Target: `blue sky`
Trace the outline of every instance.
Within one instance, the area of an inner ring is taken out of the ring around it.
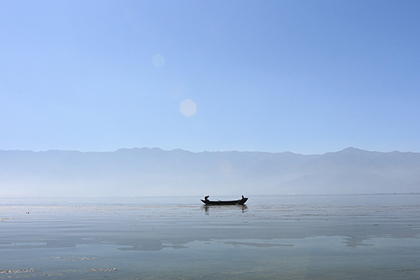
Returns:
[[[314,154],[340,150],[349,146],[376,151],[420,151],[420,1],[355,0],[349,1],[249,1],[243,0],[215,1],[85,1],[19,1],[0,1],[0,150],[50,150],[112,151],[120,148],[143,147],[159,147],[166,150],[180,148],[196,152],[236,150],[279,152],[289,151],[306,154]],[[179,110],[184,100],[193,105],[187,117]]]

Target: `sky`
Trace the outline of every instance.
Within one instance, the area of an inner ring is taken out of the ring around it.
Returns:
[[[112,151],[122,148],[145,147],[158,147],[165,150],[183,149],[195,152],[208,151],[239,151],[292,152],[304,154],[318,154],[337,151],[350,147],[373,151],[420,151],[420,1],[355,0],[347,1],[253,0],[111,1],[71,0],[5,1],[0,1],[0,150],[53,150]]]

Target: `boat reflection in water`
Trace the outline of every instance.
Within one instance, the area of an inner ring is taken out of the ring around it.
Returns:
[[[207,215],[209,215],[210,211],[210,209],[214,210],[218,209],[219,210],[227,209],[234,210],[241,210],[243,214],[249,208],[245,205],[210,205],[205,205],[201,207],[204,208],[206,216]]]

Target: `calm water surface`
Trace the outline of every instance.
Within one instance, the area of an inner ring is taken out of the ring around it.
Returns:
[[[420,195],[358,195],[354,196],[288,196],[250,197],[247,206],[220,206],[204,207],[197,197],[69,199],[0,199],[0,279],[237,279],[420,279]]]

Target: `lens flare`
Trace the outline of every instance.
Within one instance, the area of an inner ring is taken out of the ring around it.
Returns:
[[[195,103],[190,99],[186,99],[180,103],[180,107],[179,109],[182,114],[187,117],[193,116],[196,112],[196,107],[197,107]]]
[[[224,174],[226,174],[231,173],[232,169],[232,163],[226,160],[222,161],[219,165],[219,171]]]
[[[165,58],[160,54],[156,54],[154,55],[153,56],[152,61],[153,65],[157,68],[162,68],[165,64]]]

